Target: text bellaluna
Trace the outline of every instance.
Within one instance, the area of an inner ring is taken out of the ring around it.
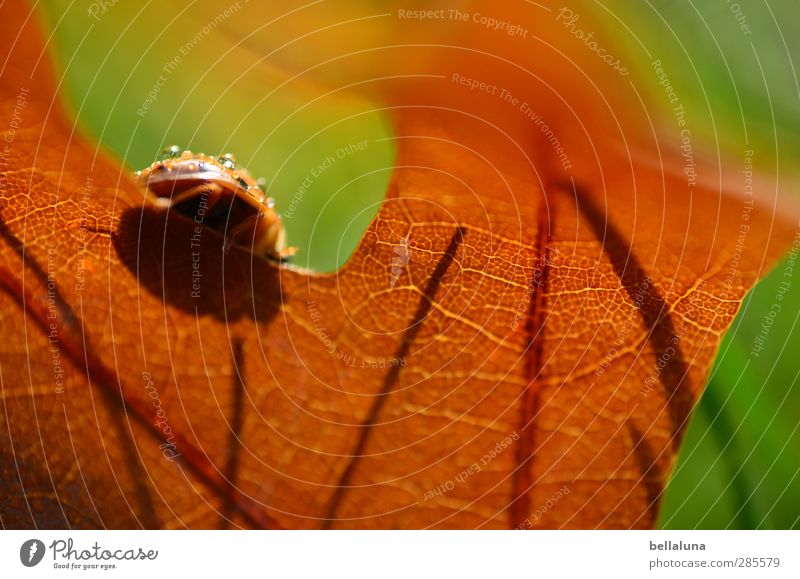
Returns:
[[[656,543],[650,540],[650,550],[665,550],[669,551],[674,550],[706,550],[705,544],[701,543],[685,543],[682,541],[675,542],[667,541]]]

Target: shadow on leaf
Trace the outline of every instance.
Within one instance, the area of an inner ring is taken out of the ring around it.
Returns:
[[[279,266],[235,247],[226,252],[223,247],[224,241],[220,235],[179,215],[156,208],[143,207],[128,210],[122,215],[120,227],[113,234],[113,242],[121,262],[136,276],[142,287],[171,306],[199,315],[210,315],[227,322],[232,322],[244,316],[266,323],[274,316],[282,300]]]

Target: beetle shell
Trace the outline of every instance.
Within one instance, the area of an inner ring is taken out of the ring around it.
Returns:
[[[283,261],[294,253],[295,249],[286,247],[284,227],[274,208],[274,201],[268,197],[246,170],[237,167],[234,157],[230,155],[215,157],[180,150],[176,147],[169,147],[160,161],[155,162],[145,169],[136,173],[137,180],[147,189],[153,202],[158,206],[174,210],[215,231],[226,237],[226,246],[237,245],[257,254]]]

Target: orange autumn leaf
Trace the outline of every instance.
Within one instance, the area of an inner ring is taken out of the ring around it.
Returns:
[[[690,170],[678,146],[653,120],[631,84],[535,6],[470,8],[506,22],[530,22],[530,54],[520,54],[514,37],[477,26],[454,28],[446,43],[427,42],[413,22],[399,23],[397,36],[414,35],[415,43],[396,43],[372,55],[361,46],[383,41],[374,35],[349,35],[347,50],[357,53],[347,71],[349,83],[372,77],[383,62],[392,68],[367,91],[384,99],[395,117],[396,167],[385,201],[349,262],[337,273],[322,275],[272,263],[236,248],[224,253],[222,237],[177,214],[153,208],[128,171],[78,134],[61,107],[38,23],[25,2],[2,4],[2,119],[6,140],[0,206],[0,373],[4,411],[0,418],[0,515],[4,527],[527,528],[651,528],[684,431],[721,338],[746,292],[786,246],[793,232],[758,195],[741,195],[742,180],[725,162],[696,159]]]

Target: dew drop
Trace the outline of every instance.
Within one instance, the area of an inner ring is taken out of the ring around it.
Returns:
[[[181,155],[181,149],[178,145],[173,145],[168,147],[163,150],[161,156],[161,160],[167,160],[177,158]]]

